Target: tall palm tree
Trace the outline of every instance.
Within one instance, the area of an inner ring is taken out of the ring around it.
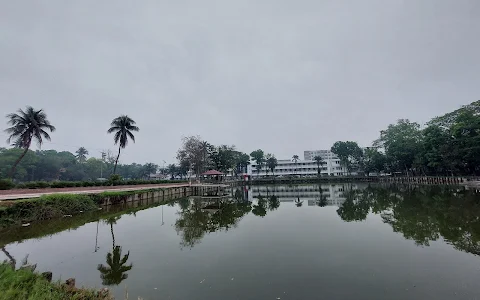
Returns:
[[[113,172],[115,174],[118,161],[120,154],[122,148],[125,148],[128,143],[128,137],[135,143],[135,138],[132,131],[139,132],[139,127],[135,126],[136,122],[132,119],[126,115],[122,115],[112,120],[111,127],[107,132],[111,133],[115,132],[114,138],[115,144],[119,144],[119,148],[117,157],[115,161],[115,164]]]
[[[316,161],[318,174],[320,177],[321,172],[320,169],[322,165],[326,164],[326,163],[321,156],[318,155],[314,157],[315,162]]]
[[[78,161],[78,162],[83,163],[85,162],[87,158],[86,156],[89,154],[87,149],[83,147],[80,147],[75,153],[77,154],[76,157]]]
[[[297,155],[293,155],[292,159],[293,163],[294,161],[295,167],[294,173],[296,174],[297,168],[297,163],[299,159],[299,156]]]
[[[19,163],[27,153],[33,139],[35,139],[38,145],[41,146],[44,138],[50,142],[51,138],[47,131],[53,132],[57,129],[50,124],[46,114],[43,109],[37,110],[27,105],[25,112],[21,108],[15,113],[7,114],[8,124],[12,126],[4,131],[9,135],[6,143],[11,143],[13,140],[13,146],[17,148],[23,148],[24,150],[20,156],[14,163],[9,173],[9,177],[12,178]]]

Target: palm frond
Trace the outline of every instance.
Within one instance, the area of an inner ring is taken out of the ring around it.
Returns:
[[[126,131],[127,134],[134,143],[135,141],[135,137],[130,131]]]
[[[114,137],[114,141],[116,145],[119,141],[121,137],[122,133],[121,131],[117,131]]]

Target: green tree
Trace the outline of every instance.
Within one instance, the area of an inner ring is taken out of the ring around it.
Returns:
[[[35,180],[36,171],[38,166],[38,158],[34,151],[28,150],[21,161],[17,166],[13,179],[23,181]],[[3,148],[0,151],[0,178],[7,178],[14,163],[23,152],[24,150],[16,148],[7,149]]]
[[[382,131],[379,139],[375,142],[375,146],[383,147],[388,159],[391,161],[392,167],[395,171],[405,171],[408,175],[410,170],[411,170],[417,155],[421,150],[422,135],[419,123],[411,122],[407,119],[400,119],[397,123],[389,125],[387,129]]]
[[[480,163],[480,116],[470,111],[466,111],[459,114],[454,123],[449,130],[452,137],[452,147],[451,151],[455,154],[456,157],[460,158],[457,164],[464,164],[459,168],[463,168],[465,173],[472,175],[478,174]]]
[[[447,175],[454,167],[456,165],[461,164],[452,157],[452,139],[448,130],[445,129],[436,125],[431,125],[423,130],[423,142],[417,155],[416,160],[416,166],[421,169],[426,173],[433,174],[442,174]]]
[[[85,170],[88,177],[88,178],[93,180],[102,177],[103,167],[104,162],[100,159],[94,158],[95,157],[91,157],[86,160],[85,165]]]
[[[209,155],[209,158],[212,163],[214,168],[219,171],[226,173],[235,166],[235,146],[221,145],[218,147],[214,147]]]
[[[167,173],[170,174],[172,180],[174,179],[178,171],[177,170],[177,166],[174,164],[169,164],[167,167]]]
[[[87,156],[89,154],[87,149],[83,147],[80,147],[76,152],[76,159],[77,159],[79,163],[85,163],[87,159],[86,155]]]
[[[362,166],[363,170],[367,176],[371,173],[373,172],[380,173],[381,171],[385,171],[386,163],[386,158],[384,154],[378,151],[378,149],[374,148],[366,148],[364,151],[362,162]]]
[[[247,173],[247,167],[250,163],[250,157],[248,154],[240,152],[237,152],[236,159],[236,168],[238,173]]]
[[[150,178],[151,173],[152,174],[156,174],[156,173],[158,169],[158,165],[157,165],[153,163],[146,163],[142,168],[142,177],[146,178]]]
[[[278,165],[278,161],[277,160],[273,154],[267,154],[266,159],[266,164],[267,168],[271,170],[273,176],[275,176],[274,173],[274,171],[277,165]]]
[[[317,166],[317,171],[319,177],[321,173],[321,168],[325,163],[326,165],[326,163],[321,156],[318,155],[314,157],[314,161],[316,162]]]
[[[177,152],[177,160],[182,164],[188,165],[192,168],[195,173],[197,177],[203,172],[211,165],[210,159],[209,159],[214,148],[213,146],[207,142],[202,140],[200,136],[191,136],[182,138],[182,146]]]
[[[36,110],[28,105],[25,111],[20,109],[15,113],[7,114],[8,124],[12,126],[8,128],[5,131],[9,136],[7,140],[7,144],[13,142],[14,147],[23,149],[22,153],[14,163],[9,173],[9,177],[12,179],[17,166],[26,154],[31,144],[32,140],[36,140],[38,146],[42,145],[44,139],[50,141],[51,139],[49,134],[47,131],[53,132],[57,129],[48,121],[46,113],[42,109]]]
[[[121,149],[127,147],[129,137],[135,143],[135,137],[132,132],[139,132],[139,127],[135,126],[136,122],[132,119],[126,115],[122,115],[112,120],[110,127],[107,132],[110,133],[115,133],[114,138],[115,145],[119,144],[118,154],[116,159],[114,168],[113,172],[115,175]]]
[[[342,166],[346,168],[349,174],[350,174],[354,167],[358,167],[361,161],[363,153],[361,149],[356,142],[350,141],[338,141],[331,147],[331,152],[338,156],[340,160]]]
[[[259,174],[265,164],[265,156],[263,150],[259,149],[250,153],[251,158],[255,161],[256,165],[257,173]]]

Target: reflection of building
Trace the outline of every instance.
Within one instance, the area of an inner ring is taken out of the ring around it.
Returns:
[[[345,201],[344,192],[351,189],[357,190],[357,186],[354,184],[326,184],[320,186],[322,190],[321,194],[319,190],[319,185],[305,185],[289,186],[285,185],[269,186],[252,186],[250,190],[249,199],[251,201],[259,196],[265,197],[274,195],[277,196],[280,202],[293,202],[299,198],[304,201],[307,201],[309,206],[316,205],[316,202],[325,199],[328,205],[339,206]]]
[[[274,174],[278,176],[300,175],[303,176],[314,176],[318,174],[318,167],[316,161],[310,160],[300,160],[296,162],[289,160],[278,160],[278,165],[274,170]],[[336,176],[346,175],[347,173],[346,169],[341,166],[338,158],[334,157],[332,158],[324,158],[325,163],[321,167],[321,174],[325,176],[326,175],[330,175],[332,174]],[[254,177],[259,176],[265,176],[267,173],[267,167],[264,165],[261,171],[257,173],[257,165],[253,160],[247,168],[247,174]],[[271,169],[268,169],[268,173],[272,175]]]

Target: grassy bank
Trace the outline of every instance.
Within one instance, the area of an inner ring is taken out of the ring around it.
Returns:
[[[41,274],[25,269],[14,270],[10,264],[4,263],[0,263],[0,300],[34,299],[37,300],[77,299],[87,300],[113,299],[109,293],[103,293],[90,289],[82,289],[72,288],[58,282],[52,283],[45,279]]]
[[[15,183],[8,179],[0,179],[0,190],[19,189],[34,189],[57,188],[71,188],[76,187],[113,186],[136,185],[144,185],[165,184],[184,183],[188,181],[184,180],[136,180],[94,181],[50,181],[52,182],[44,181],[35,181],[20,183]]]
[[[41,220],[45,220],[62,217],[66,215],[70,215],[85,211],[97,210],[98,206],[92,198],[87,195],[57,194],[53,195],[45,195],[38,198],[23,200],[8,202],[8,206],[0,206],[0,227],[4,227],[13,225],[17,225]]]
[[[63,218],[52,220],[46,220],[37,222],[33,225],[28,227],[11,226],[4,228],[0,228],[0,247],[4,246],[13,242],[20,242],[24,240],[49,236],[65,230],[74,230],[83,225],[91,222],[95,222],[99,220],[105,220],[123,215],[135,213],[139,211],[161,205],[166,203],[170,200],[163,201],[157,200],[145,202],[146,201],[140,201],[134,204],[133,203],[129,203],[113,206],[108,210],[97,210],[83,213],[67,218]]]
[[[111,192],[106,192],[95,194],[84,195],[78,194],[60,194],[44,195],[39,198],[11,201],[6,201],[0,202],[0,228],[2,228],[34,222],[59,218],[66,216],[70,216],[85,212],[96,211],[102,205],[107,203],[114,204],[118,204],[126,202],[128,198],[138,194],[140,198],[145,197],[151,197],[156,193],[164,189],[149,189],[147,190]]]

